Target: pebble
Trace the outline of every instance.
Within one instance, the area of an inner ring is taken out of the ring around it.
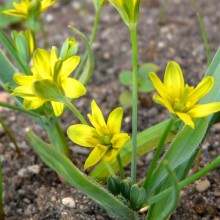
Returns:
[[[209,188],[211,184],[210,183],[208,180],[206,180],[199,182],[196,186],[196,190],[199,192],[203,192]]]
[[[30,173],[35,174],[39,174],[40,170],[40,166],[38,165],[30,165],[32,166],[28,166],[27,169]]]
[[[76,207],[76,203],[74,199],[70,197],[66,197],[62,199],[62,204],[67,207],[71,208],[75,208]]]
[[[28,175],[28,170],[25,168],[21,168],[18,172],[18,176],[23,177],[27,177]]]

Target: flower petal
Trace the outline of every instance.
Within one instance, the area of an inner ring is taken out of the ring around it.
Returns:
[[[86,93],[86,89],[85,88],[78,80],[71,78],[66,78],[66,79],[62,81],[62,89],[63,89],[66,96],[66,97],[71,98],[77,98],[85,94]]]
[[[121,128],[121,124],[123,115],[123,109],[121,107],[117,107],[119,108],[114,109],[110,114],[108,118],[107,125],[109,130],[111,134],[115,134],[120,133]]]
[[[18,96],[26,99],[31,100],[35,99],[36,97],[33,92],[30,86],[19,86],[15,88],[11,94],[13,96]]]
[[[207,116],[216,112],[220,111],[220,102],[216,102],[212,103],[204,104],[195,105],[186,113],[188,114],[193,118],[199,118]]]
[[[73,56],[69,58],[64,61],[61,69],[61,74],[60,72],[62,79],[64,76],[64,78],[69,76],[74,70],[76,68],[80,61],[80,57],[78,56]]]
[[[209,92],[212,88],[214,84],[214,80],[213,77],[209,76],[208,77],[204,77],[203,79],[192,92],[188,97],[188,100],[194,105],[196,103]]]
[[[34,78],[33,76],[27,76],[22,74],[16,73],[13,78],[13,79],[18,85],[25,86],[31,86],[31,85],[35,79]]]
[[[26,109],[30,110],[32,109],[36,109],[42,106],[45,102],[46,101],[43,101],[37,97],[34,98],[36,99],[30,100],[24,99],[23,104]]]
[[[153,98],[155,101],[156,102],[159,104],[163,105],[166,109],[167,108],[170,113],[175,114],[175,113],[172,107],[170,102],[167,100],[162,98],[158,95],[154,95]]]
[[[195,126],[194,123],[191,118],[189,114],[187,113],[176,112],[176,115],[187,125],[194,129]]]
[[[126,133],[118,133],[120,134],[115,134],[111,140],[112,146],[114,149],[117,148],[122,148],[127,142],[130,138],[130,136]]]
[[[67,134],[70,139],[75,143],[82,146],[87,147],[94,147],[98,144],[102,144],[102,141],[98,138],[99,136],[96,130],[96,129],[93,128],[87,125],[81,124],[71,125],[67,130]]]
[[[109,130],[107,126],[102,113],[100,109],[94,100],[93,100],[91,104],[92,114],[93,115],[88,114],[88,117],[92,125],[96,128],[98,133],[101,135],[105,135],[109,134]]]
[[[87,159],[84,165],[84,169],[87,169],[92,166],[99,162],[99,161],[103,156],[108,149],[106,146],[106,149],[101,148],[103,147],[98,147],[98,146],[94,148]]]
[[[110,149],[104,154],[103,159],[104,162],[109,162],[116,158],[116,157],[120,150],[120,148],[116,149]]]
[[[57,116],[57,117],[61,115],[63,112],[64,108],[64,104],[60,102],[51,101],[51,102],[55,116]]]
[[[173,97],[180,97],[182,87],[183,89],[184,87],[184,80],[182,72],[180,67],[176,62],[172,61],[170,61],[167,65],[165,72],[164,79],[164,85],[168,88],[172,88],[174,91],[173,95],[175,96]]]
[[[149,76],[156,90],[162,98],[170,102],[171,102],[171,97],[170,97],[168,89],[167,89],[161,81],[156,74],[156,73],[151,72],[150,74],[149,72]]]
[[[50,55],[46,50],[37,48],[33,56],[33,60],[34,66],[32,68],[34,69],[33,73],[37,75],[35,77],[38,79],[52,79],[50,65]]]

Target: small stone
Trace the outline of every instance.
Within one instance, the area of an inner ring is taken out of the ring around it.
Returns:
[[[214,194],[214,196],[219,197],[220,197],[220,191],[215,191]]]
[[[28,166],[27,169],[30,173],[35,174],[39,174],[40,170],[40,166],[38,165],[30,165],[32,166]]]
[[[73,198],[69,197],[66,197],[62,199],[62,202],[64,206],[71,208],[75,208],[76,206],[75,200]]]
[[[18,172],[18,176],[23,177],[27,177],[28,175],[28,170],[25,168],[21,168]]]
[[[196,185],[196,190],[199,192],[203,192],[209,188],[211,184],[210,183],[208,180],[203,180],[205,181],[202,181]]]

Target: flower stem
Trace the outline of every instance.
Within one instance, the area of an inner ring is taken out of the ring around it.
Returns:
[[[116,176],[114,170],[109,163],[105,163],[105,165],[109,172],[111,176]]]
[[[95,18],[93,26],[93,30],[89,41],[89,46],[91,47],[93,45],[97,32],[100,20],[101,10],[102,12],[102,6],[101,6],[96,9]],[[85,52],[85,53],[76,71],[75,72],[75,76],[73,76],[77,79],[79,78],[82,68],[85,64],[87,60],[88,56],[88,52]]]
[[[154,170],[156,166],[156,164],[159,158],[163,148],[165,142],[169,132],[172,127],[173,124],[175,120],[174,118],[171,118],[161,138],[155,153],[153,159],[151,163],[146,177],[144,183],[143,187],[146,189],[147,189],[147,187],[152,176]]]
[[[70,102],[66,97],[63,101],[66,106],[71,110],[80,121],[82,124],[86,124],[86,125],[88,124],[86,120],[83,116],[77,109],[75,106],[73,106],[71,102]]]
[[[132,79],[132,146],[133,144],[132,151],[131,171],[131,182],[134,184],[136,181],[136,171],[137,151],[137,82],[138,62],[138,52],[137,35],[136,24],[130,24],[129,26],[130,36],[132,47],[132,64],[133,68]]]
[[[119,168],[120,178],[121,180],[125,179],[125,174],[122,162],[120,155],[119,153],[117,156],[117,160]]]

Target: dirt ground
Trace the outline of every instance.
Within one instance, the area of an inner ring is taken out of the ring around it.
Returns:
[[[11,131],[15,136],[24,158],[18,158],[13,145],[5,134],[4,130],[0,127],[0,150],[3,168],[4,209],[7,220],[108,220],[112,219],[104,210],[97,206],[94,202],[74,188],[66,184],[62,184],[55,173],[44,164],[28,143],[25,136],[25,131],[27,127],[37,133],[46,140],[46,135],[40,127],[23,114],[6,109],[0,108],[0,116],[9,127]],[[198,7],[192,6],[193,1],[179,0],[168,1],[166,15],[162,25],[159,21],[160,1],[148,0],[143,0],[140,12],[140,23],[138,27],[139,47],[139,64],[147,62],[155,62],[160,68],[159,76],[163,76],[164,70],[168,61],[174,60],[181,65],[187,83],[195,85],[200,81],[207,69],[207,62],[204,44],[196,14],[199,11],[204,21],[208,35],[212,57],[219,46],[220,14],[220,0],[209,1],[203,0],[197,1]],[[131,70],[131,51],[128,30],[121,20],[119,15],[111,5],[106,5],[103,10],[98,34],[93,48],[96,59],[96,66],[92,80],[87,88],[87,95],[80,99],[76,104],[85,116],[90,110],[90,103],[93,98],[101,107],[104,114],[108,114],[112,109],[119,105],[118,100],[119,94],[126,89],[118,83],[118,76],[121,70]],[[181,191],[181,200],[178,207],[171,217],[172,220],[220,220],[220,167]],[[88,37],[91,32],[94,16],[94,10],[91,0],[62,0],[43,15],[48,35],[49,46],[55,45],[59,48],[66,38],[74,34],[66,27],[71,23]],[[169,118],[165,109],[149,101],[151,95],[143,94],[138,109],[138,131]],[[220,124],[215,124],[202,145],[200,168],[206,165],[220,154],[219,136],[220,132]],[[69,142],[72,152],[72,160],[81,170],[89,152],[83,148],[76,146],[71,142]],[[138,170],[139,178],[146,172],[150,156],[146,155],[138,159]],[[60,120],[64,130],[76,121],[68,110]],[[126,109],[122,128],[126,132],[131,132],[131,109]],[[12,99],[2,91],[0,91],[0,100],[13,103]],[[140,219],[145,219],[146,213],[140,214]],[[80,43],[80,54],[83,50],[82,42]],[[42,41],[39,37],[39,44],[43,45]],[[70,203],[64,203],[69,199]]]

